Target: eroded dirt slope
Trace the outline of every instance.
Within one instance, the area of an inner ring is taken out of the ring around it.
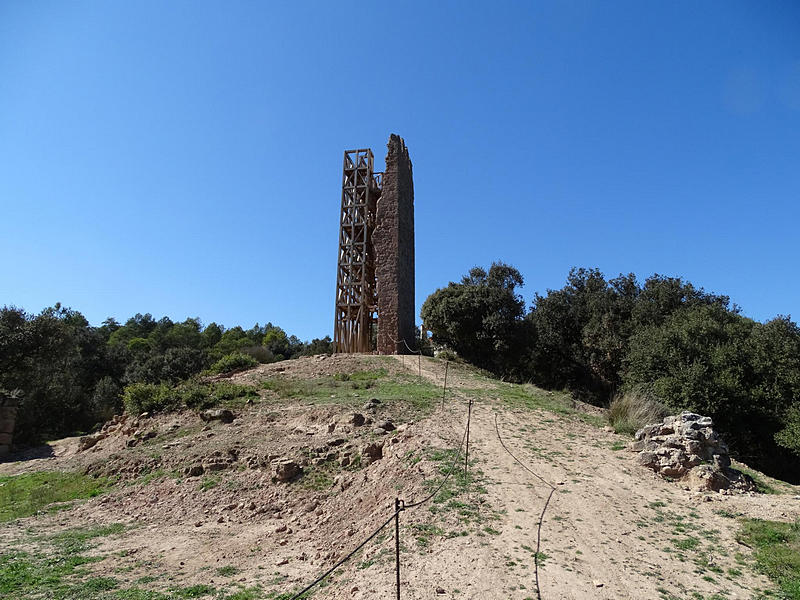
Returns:
[[[449,365],[447,398],[441,403],[445,364],[439,360],[407,357],[338,356],[309,358],[262,366],[229,379],[258,390],[258,400],[233,406],[234,423],[204,422],[192,411],[130,420],[92,448],[79,453],[77,438],[52,443],[52,456],[0,463],[0,475],[43,470],[74,470],[119,478],[111,491],[60,512],[20,520],[0,532],[2,547],[44,552],[38,541],[59,531],[122,522],[125,530],[99,539],[89,552],[101,559],[88,565],[91,575],[114,578],[113,594],[125,590],[179,597],[189,589],[219,597],[288,598],[348,553],[392,514],[396,497],[411,505],[441,487],[428,503],[400,514],[402,598],[707,598],[752,598],[771,585],[752,569],[750,550],[736,543],[737,515],[792,521],[800,505],[794,494],[732,495],[691,493],[637,466],[622,437],[605,430],[595,410],[577,406],[556,394],[494,382],[463,366]],[[394,597],[394,525],[383,530],[312,596],[333,599]],[[459,455],[470,398],[473,402],[468,478]],[[304,472],[288,482],[276,481],[276,464],[294,460]],[[129,447],[133,429],[153,436]],[[394,430],[376,429],[387,421]],[[459,468],[445,480],[453,463]]]

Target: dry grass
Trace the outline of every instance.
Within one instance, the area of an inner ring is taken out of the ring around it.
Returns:
[[[655,397],[647,391],[631,391],[614,397],[609,406],[607,414],[608,421],[617,433],[631,435],[646,425],[658,422],[669,414],[669,410]]]

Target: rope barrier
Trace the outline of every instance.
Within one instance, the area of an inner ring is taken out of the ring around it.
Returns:
[[[421,362],[422,352],[421,348],[415,350],[410,347],[406,342],[405,338],[398,340],[390,338],[395,345],[399,344],[402,341],[406,348],[410,353],[418,355],[418,374],[421,378]],[[405,364],[403,358],[403,366]]]
[[[495,413],[495,423],[497,435],[501,445],[514,460],[527,471],[541,481],[550,488],[550,492],[547,497],[546,501],[540,515],[537,530],[537,537],[536,548],[534,556],[535,578],[537,596],[538,600],[542,600],[539,578],[539,558],[541,543],[541,533],[544,516],[553,495],[557,488],[551,484],[520,461],[508,448],[505,444],[500,434],[497,413]]]

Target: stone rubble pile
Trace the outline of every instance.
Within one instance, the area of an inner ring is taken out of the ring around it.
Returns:
[[[636,432],[634,441],[631,446],[631,450],[639,452],[638,461],[640,465],[651,469],[662,476],[673,479],[679,479],[691,489],[703,491],[716,491],[733,488],[742,491],[748,491],[755,489],[752,480],[738,471],[729,468],[731,463],[727,446],[714,429],[712,418],[685,411],[680,414],[666,417],[661,423],[649,425]]]

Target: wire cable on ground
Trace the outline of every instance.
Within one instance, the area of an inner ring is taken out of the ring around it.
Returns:
[[[539,559],[541,543],[541,533],[544,516],[553,495],[556,490],[554,486],[523,463],[511,452],[505,444],[500,434],[498,422],[497,413],[495,413],[495,423],[497,435],[501,445],[514,460],[527,471],[541,481],[550,488],[550,492],[547,497],[546,501],[540,515],[537,530],[537,538],[534,559],[536,591],[538,600],[542,600],[541,591],[539,581]]]
[[[394,520],[396,516],[403,509],[401,509],[394,512],[382,525],[346,556],[334,565],[327,571],[313,582],[307,586],[301,591],[293,596],[290,600],[297,600],[303,596],[340,566],[349,560],[381,531]]]
[[[391,516],[384,522],[369,536],[347,555],[315,580],[293,596],[289,600],[298,600],[302,597],[315,586],[321,582],[339,567],[348,561],[380,532],[396,518],[398,514],[404,510],[417,507],[431,500],[442,488],[454,471],[456,466],[467,435],[467,431],[469,424],[469,418],[463,433],[460,446],[455,453],[448,472],[442,481],[433,492],[420,501],[409,504],[403,504],[393,512]]]

